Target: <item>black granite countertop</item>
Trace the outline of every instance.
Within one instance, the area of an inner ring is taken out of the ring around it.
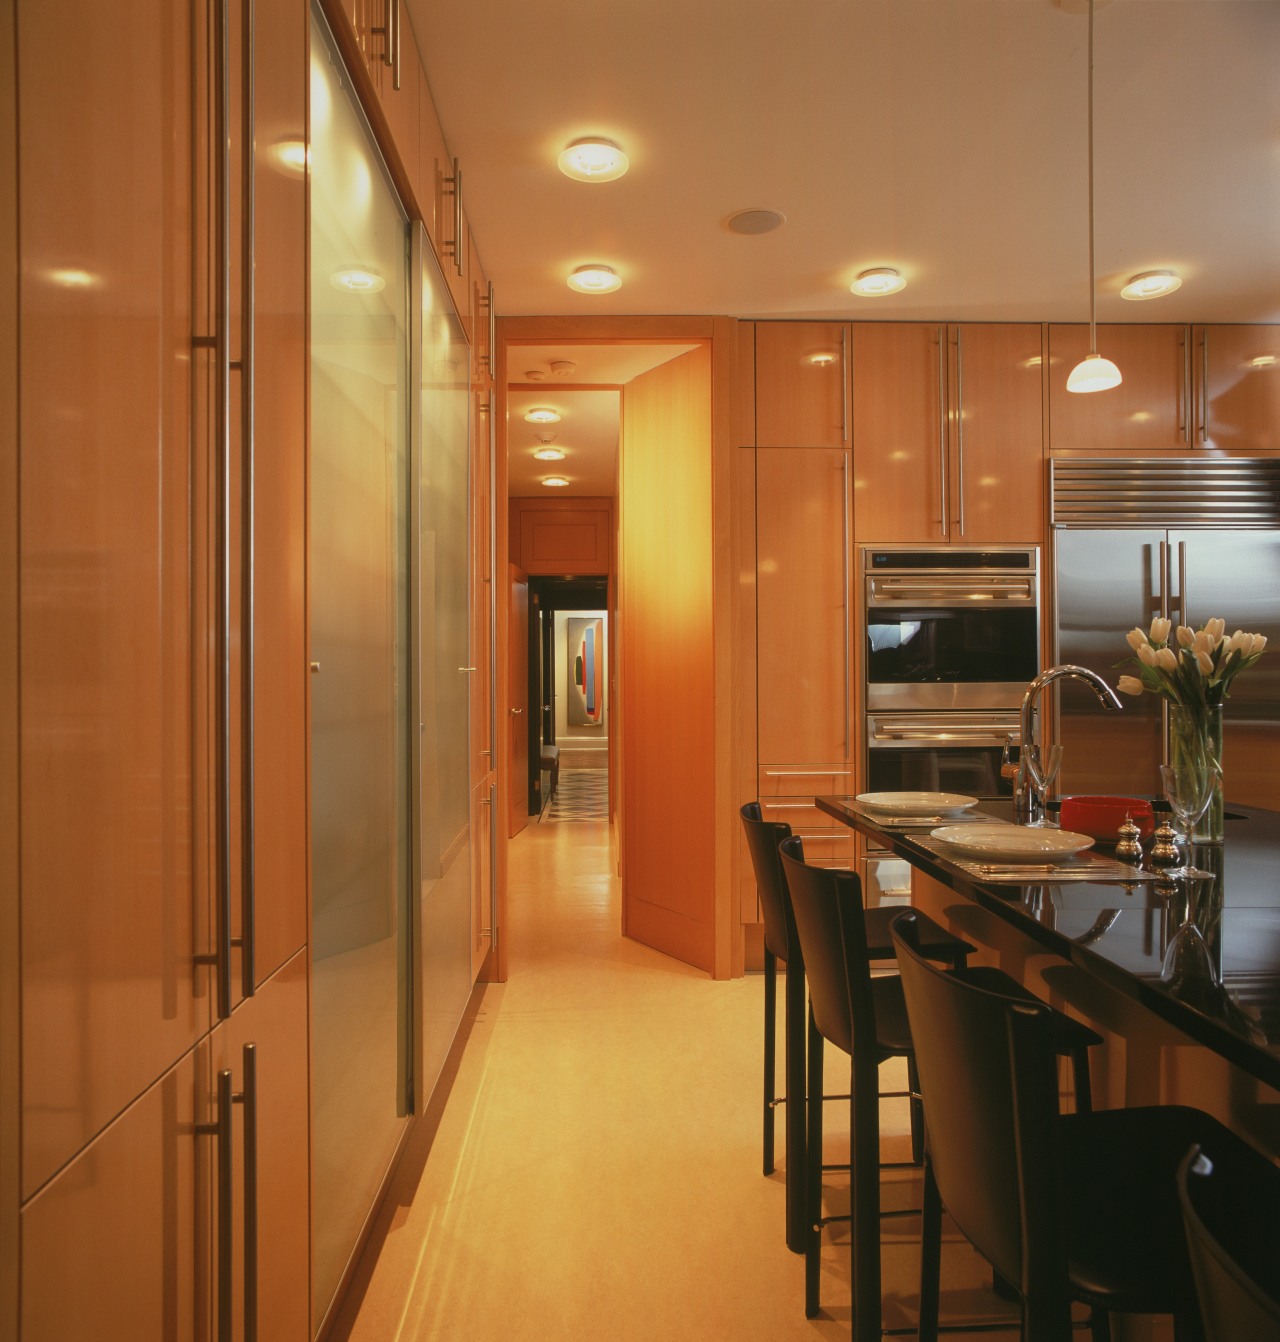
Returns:
[[[818,797],[818,807],[1006,921],[1102,981],[1138,1001],[1194,1039],[1276,1089],[1280,1089],[1280,813],[1229,805],[1224,844],[1196,846],[1196,865],[1215,874],[1206,881],[1163,883],[1058,882],[1039,874],[1022,883],[987,883],[924,844],[929,830],[899,828],[853,809],[851,797]],[[1008,800],[981,801],[978,808],[995,819],[1011,818]],[[1201,935],[1180,931],[1190,921]]]

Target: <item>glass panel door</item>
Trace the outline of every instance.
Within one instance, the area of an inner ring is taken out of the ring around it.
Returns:
[[[470,647],[469,349],[446,283],[422,227],[415,228],[413,270],[417,282],[414,303],[415,382],[420,393],[415,427],[417,622],[415,641],[418,699],[417,828],[419,878],[418,935],[421,1059],[418,1094],[424,1104],[445,1060],[470,994],[471,897],[469,744],[471,685],[487,668],[477,669]]]
[[[311,726],[314,1318],[322,1320],[403,1133],[411,1098],[409,1001],[411,854],[410,767],[411,637],[408,227],[326,29],[313,19],[311,63],[311,458],[310,545]]]

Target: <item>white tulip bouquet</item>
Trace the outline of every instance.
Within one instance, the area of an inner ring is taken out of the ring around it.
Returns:
[[[1175,629],[1169,619],[1156,616],[1147,632],[1136,626],[1126,637],[1136,656],[1117,665],[1136,665],[1137,675],[1121,675],[1117,687],[1121,692],[1135,696],[1150,691],[1198,716],[1204,709],[1222,705],[1236,676],[1259,660],[1267,644],[1266,636],[1238,630],[1227,638],[1223,619],[1210,619],[1199,631],[1180,624]]]

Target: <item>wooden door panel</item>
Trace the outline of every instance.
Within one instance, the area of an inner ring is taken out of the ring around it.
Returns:
[[[257,1336],[288,1342],[309,1342],[310,1206],[307,967],[305,954],[298,953],[265,982],[253,998],[245,1000],[212,1035],[212,1087],[220,1070],[230,1070],[234,1094],[247,1092],[246,1046],[251,1046],[255,1121],[250,1128],[244,1103],[234,1104],[232,1118],[232,1249],[230,1265],[232,1288],[231,1337],[244,1337],[246,1285],[250,1271],[257,1271]],[[245,1158],[251,1140],[256,1148],[256,1188],[250,1200]],[[246,1248],[246,1227],[252,1223],[256,1232],[256,1254],[251,1265]]]
[[[202,1342],[209,1337],[211,1239],[207,1216],[212,1138],[192,1133],[195,1122],[208,1122],[209,1049],[204,1042],[166,1073],[24,1207],[21,1217],[22,1257],[21,1335],[25,1342],[64,1342],[65,1338],[117,1342],[164,1338],[178,1342]]]
[[[850,753],[849,712],[849,553],[847,541],[846,453],[840,449],[790,449],[756,449],[757,736],[759,762],[769,764],[841,761]]]
[[[860,323],[854,327],[852,343],[853,395],[853,485],[854,537],[858,543],[937,542],[946,538],[947,433],[945,406],[943,328],[929,323]]]
[[[1128,455],[1189,449],[1190,443],[1187,329],[1181,326],[1109,324],[1097,327],[1098,352],[1118,364],[1123,380],[1119,386],[1103,392],[1083,394],[1066,391],[1066,376],[1089,352],[1088,325],[1054,325],[1049,326],[1049,445],[1051,452],[1104,451]]]
[[[1030,324],[978,324],[953,327],[952,426],[952,540],[963,543],[1042,543],[1044,536],[1045,488],[1041,384],[1041,327]]]
[[[1196,445],[1243,452],[1280,451],[1280,326],[1241,325],[1195,327],[1193,344],[1196,362]]]
[[[847,327],[843,323],[778,322],[757,322],[755,344],[756,442],[758,446],[819,446],[840,447],[848,442],[848,400],[846,380],[848,365]]]
[[[192,1046],[209,1024],[208,972],[193,965],[193,952],[206,948],[204,855],[196,828],[198,756],[194,751],[204,723],[193,626],[200,619],[192,500],[202,498],[200,464],[193,459],[191,403],[193,312],[192,34],[188,9],[153,0],[119,9],[79,0],[63,7],[25,0],[19,7],[22,274],[21,459],[21,710],[24,1188],[31,1193]]]

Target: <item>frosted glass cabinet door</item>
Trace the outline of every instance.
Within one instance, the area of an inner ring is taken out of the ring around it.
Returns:
[[[410,600],[409,286],[407,221],[380,163],[328,35],[316,24],[312,48],[310,610],[312,862],[313,1319],[320,1326],[402,1135],[411,1097],[410,938],[411,845],[410,774]]]
[[[416,617],[417,756],[415,762],[418,838],[418,987],[421,1040],[416,1090],[425,1105],[457,1030],[471,987],[470,697],[472,685],[488,672],[477,661],[471,644],[470,529],[470,351],[447,285],[423,228],[414,233],[413,267],[416,278],[414,349],[418,391],[414,462]]]

